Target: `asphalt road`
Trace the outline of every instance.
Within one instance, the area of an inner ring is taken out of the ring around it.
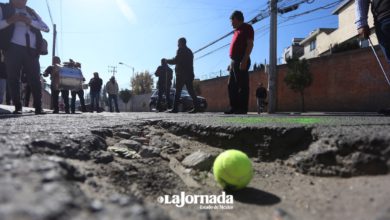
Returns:
[[[184,211],[173,208],[161,207],[150,199],[153,193],[172,192],[189,187],[182,183],[171,185],[167,182],[162,182],[160,187],[143,186],[142,182],[137,183],[140,189],[127,191],[121,181],[132,176],[126,176],[130,171],[118,174],[120,177],[114,188],[110,183],[100,184],[108,173],[112,173],[115,166],[126,167],[117,155],[107,150],[113,140],[118,137],[135,140],[141,143],[143,138],[153,148],[158,148],[158,144],[152,144],[154,134],[164,139],[164,133],[176,135],[190,141],[194,140],[217,149],[237,148],[246,152],[261,170],[265,161],[275,167],[272,172],[280,172],[279,163],[298,174],[302,180],[320,177],[353,178],[340,184],[349,184],[355,178],[361,178],[385,191],[372,193],[377,206],[358,216],[354,216],[353,209],[366,203],[352,201],[343,211],[340,204],[335,205],[326,210],[321,210],[321,201],[318,202],[317,214],[321,214],[318,219],[338,219],[347,217],[351,219],[379,219],[383,216],[388,216],[386,208],[390,208],[390,190],[385,187],[389,180],[390,160],[390,118],[371,113],[339,113],[271,114],[225,115],[221,113],[179,114],[157,113],[94,113],[34,115],[32,109],[25,108],[22,115],[11,115],[12,107],[0,105],[0,185],[0,219],[179,219],[186,215]],[[313,219],[313,212],[302,210],[296,211],[293,204],[295,200],[288,200],[284,203],[282,197],[280,205],[271,204],[262,210],[265,219],[278,218],[286,207],[290,209],[283,219]],[[197,215],[194,219],[213,219],[224,218],[224,213],[196,211]],[[164,166],[164,161],[157,158],[140,160],[139,164],[154,163]],[[291,174],[287,176],[275,175],[274,181],[295,176]],[[357,188],[365,189],[365,196],[371,194],[366,188],[353,182]],[[303,188],[301,197],[297,196],[296,200],[309,197]],[[134,172],[143,173],[141,165],[135,165]],[[178,179],[169,174],[160,178],[169,180]],[[351,200],[359,200],[359,195],[349,195]],[[151,132],[151,128],[165,130],[159,133]],[[230,211],[227,219],[238,218]],[[253,215],[248,215],[247,220],[258,214],[253,208]],[[253,207],[241,202],[240,208]],[[167,186],[167,191],[161,190],[162,186]],[[337,187],[334,181],[328,184]],[[173,152],[177,158],[183,156]],[[111,195],[101,199],[100,195]],[[338,191],[331,187],[330,192]],[[342,215],[348,212],[351,216]],[[325,187],[319,183],[317,187]],[[151,188],[151,193],[145,193]],[[271,187],[268,192],[275,190]]]

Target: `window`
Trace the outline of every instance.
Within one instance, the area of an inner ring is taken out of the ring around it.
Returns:
[[[310,42],[310,51],[312,51],[316,49],[316,40],[314,40]]]

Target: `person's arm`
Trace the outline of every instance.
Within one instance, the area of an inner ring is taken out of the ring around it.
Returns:
[[[35,28],[44,32],[49,32],[50,30],[48,26],[47,26],[45,22],[43,22],[41,18],[35,11],[31,9],[34,14],[34,16],[35,18],[31,20],[30,25]]]
[[[249,26],[247,32],[248,30],[247,40],[247,44],[244,56],[240,64],[240,70],[246,70],[247,68],[248,61],[254,45],[254,31],[252,27],[253,26]]]
[[[370,34],[370,32],[368,24],[368,14],[370,1],[368,0],[355,0],[356,10],[356,21],[355,23],[357,27],[358,32],[361,38],[368,39]]]
[[[173,65],[178,63],[178,61],[181,57],[182,50],[180,49],[178,49],[177,52],[176,56],[174,58],[170,59],[166,59],[167,63]]]
[[[10,25],[16,22],[20,21],[25,22],[29,22],[25,19],[28,19],[24,16],[18,15],[16,14],[7,19],[4,19],[3,16],[2,9],[4,6],[4,4],[1,4],[0,7],[0,30],[7,28]],[[24,21],[25,20],[27,21]]]

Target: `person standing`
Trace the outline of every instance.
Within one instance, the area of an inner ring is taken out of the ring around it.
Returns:
[[[266,103],[265,101],[267,97],[267,91],[264,87],[262,83],[259,83],[259,84],[256,90],[257,105],[258,109],[258,114],[262,113],[264,110],[265,105]]]
[[[90,81],[89,83],[91,100],[91,107],[90,112],[93,112],[95,108],[96,110],[96,112],[101,112],[99,108],[100,96],[100,94],[103,82],[101,78],[99,78],[99,74],[96,72],[95,71],[94,76]],[[96,104],[96,109],[95,106],[95,102]]]
[[[248,110],[249,96],[249,75],[248,71],[251,63],[250,59],[250,55],[252,51],[253,47],[254,37],[254,31],[252,26],[244,22],[244,17],[242,11],[234,11],[230,17],[232,25],[234,29],[234,33],[230,47],[230,52],[231,64],[229,69],[230,73],[228,84],[228,89],[230,104],[230,110],[226,111],[225,114],[247,114]]]
[[[40,49],[43,43],[41,31],[49,32],[49,28],[42,20],[38,14],[32,9],[26,6],[28,0],[10,0],[10,3],[0,4],[0,46],[5,52],[5,60],[7,72],[7,83],[9,86],[12,100],[15,107],[14,114],[21,114],[22,107],[20,89],[20,77],[22,66],[28,74],[27,79],[31,87],[34,100],[35,114],[43,114],[41,98],[42,96],[42,87],[40,79],[40,65],[39,61]]]
[[[50,75],[51,83],[51,90],[52,100],[53,114],[58,114],[59,112],[59,94],[61,91],[61,95],[64,102],[65,109],[65,113],[69,114],[69,90],[60,90],[59,87],[59,82],[60,78],[59,73],[59,69],[61,64],[61,60],[58,56],[54,56],[52,61],[53,65],[48,67],[47,68],[44,72],[43,76],[47,77],[48,76]]]
[[[113,99],[115,107],[115,111],[119,113],[118,102],[118,98],[119,88],[114,76],[112,76],[110,80],[106,83],[106,92],[108,93],[109,97],[108,97],[110,112],[113,112],[112,101]]]
[[[194,108],[188,112],[191,113],[195,113],[200,112],[199,106],[199,102],[195,93],[193,86],[194,75],[193,60],[194,57],[192,51],[187,47],[185,38],[180,38],[178,41],[178,48],[177,53],[175,57],[167,60],[167,63],[170,64],[176,65],[175,69],[176,77],[176,89],[174,103],[173,108],[167,112],[172,113],[178,113],[178,107],[182,89],[184,85],[185,85],[193,101]]]
[[[84,96],[84,92],[83,88],[78,89],[80,90],[72,90],[71,93],[71,110],[72,114],[75,114],[76,96],[76,95],[78,96],[80,101],[81,109],[82,112],[86,112],[86,109]],[[81,67],[81,63],[77,62],[75,64],[75,68],[78,68],[82,75]],[[85,80],[84,75],[83,77],[83,83]]]
[[[157,88],[158,86],[158,94],[157,107],[157,111],[162,111],[164,110],[161,105],[162,101],[162,97],[164,93],[165,94],[166,100],[166,106],[171,109],[170,90],[172,84],[173,72],[171,68],[167,65],[167,63],[166,59],[161,59],[161,64],[157,69],[154,75],[158,77]]]

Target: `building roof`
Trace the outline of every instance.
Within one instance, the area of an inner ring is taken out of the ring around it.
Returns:
[[[336,30],[336,28],[319,28],[311,32],[309,36],[300,42],[300,45],[303,45],[310,41],[314,38],[321,33],[326,32],[324,33],[328,34]]]
[[[332,13],[334,15],[340,14],[339,13],[339,12],[351,3],[354,1],[352,0],[344,0],[344,1],[340,3],[337,7]]]

